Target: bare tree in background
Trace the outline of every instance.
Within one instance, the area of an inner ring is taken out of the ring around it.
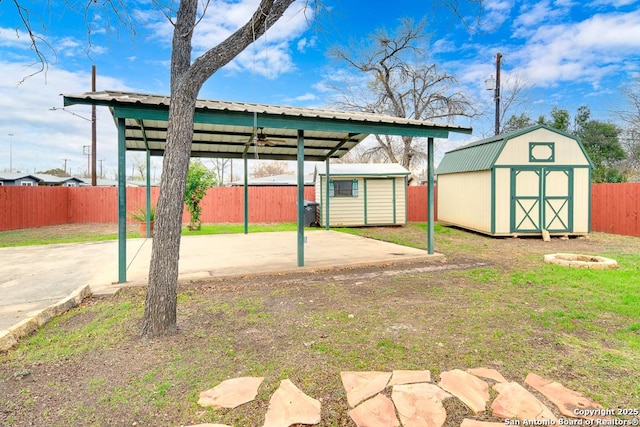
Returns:
[[[250,175],[253,178],[261,178],[265,177],[278,175],[293,174],[289,169],[287,163],[284,161],[258,161],[258,162],[253,169]]]
[[[428,64],[424,62],[426,55],[425,43],[428,37],[424,32],[424,21],[417,24],[407,18],[393,35],[384,30],[379,30],[370,36],[366,44],[347,47],[336,47],[331,50],[330,55],[353,70],[365,76],[366,85],[361,82],[340,84],[333,86],[338,94],[337,107],[348,110],[375,113],[420,120],[450,121],[458,117],[474,117],[477,112],[465,94],[458,89],[455,77],[440,69],[437,64]],[[398,163],[409,169],[417,167],[426,157],[423,144],[411,136],[400,137],[385,135],[375,135],[377,143],[366,151],[364,156],[374,156],[383,153],[388,162]]]
[[[528,91],[529,87],[521,76],[515,73],[502,80],[500,95],[500,132],[505,133],[529,126],[533,124],[530,119],[526,108],[529,103]],[[492,114],[496,111],[492,109]],[[506,115],[510,115],[508,119]]]
[[[620,137],[621,144],[626,152],[627,156],[624,162],[625,175],[632,181],[640,181],[640,77],[632,85],[624,89],[623,92],[627,99],[627,109],[622,111],[617,112],[618,115],[626,125]]]
[[[214,175],[218,186],[223,186],[225,182],[225,172],[229,166],[230,167],[233,160],[229,158],[218,158],[210,160],[213,168]],[[232,182],[234,179],[232,166],[230,173],[226,180],[228,182]]]
[[[193,119],[197,96],[203,84],[217,71],[232,60],[276,23],[296,0],[262,0],[244,25],[219,44],[208,50],[192,61],[192,40],[195,28],[210,4],[209,0],[204,0],[199,13],[198,0],[182,0],[165,4],[153,1],[174,27],[170,66],[170,100],[168,128],[159,198],[158,202],[147,293],[142,329],[142,337],[155,337],[173,334],[177,332],[177,283],[184,193],[194,130]],[[425,91],[431,87],[425,82],[428,76],[451,91],[454,79],[434,67],[427,67],[421,72],[414,73],[410,66],[404,72],[398,61],[404,52],[416,54],[420,49],[411,47],[409,43],[420,38],[421,27],[419,32],[407,28],[408,33],[395,39],[373,38],[379,45],[379,53],[370,58],[370,66],[359,60],[345,60],[353,66],[362,65],[376,80],[372,81],[373,88],[384,89],[381,93],[377,112],[391,113],[390,107],[401,106],[396,112],[402,116],[420,119],[438,118],[440,113],[429,116],[430,108],[419,103],[414,106],[402,104],[410,100],[401,92],[395,93],[389,89],[411,84],[424,85]],[[55,51],[33,26],[34,20],[39,20],[45,30],[44,21],[35,15],[19,1],[13,3],[22,23],[21,28],[27,33],[41,69],[33,74],[47,71],[49,57],[41,50],[46,47],[55,56]],[[135,26],[124,2],[109,0],[100,1],[86,0],[85,17],[94,9],[106,19],[114,17],[135,35]],[[432,4],[446,6],[469,27],[460,3],[478,7],[478,18],[482,14],[483,0],[432,0]],[[466,99],[453,91],[449,95],[451,102],[446,104],[450,115],[466,115]],[[402,141],[407,155],[401,157],[408,163],[416,155],[409,141]],[[301,9],[309,7],[320,8],[322,3],[299,0]],[[441,102],[436,95],[428,106],[438,106]],[[91,27],[86,19],[90,45]]]

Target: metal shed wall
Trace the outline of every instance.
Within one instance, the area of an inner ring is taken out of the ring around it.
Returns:
[[[491,170],[467,172],[439,175],[437,185],[438,189],[437,198],[438,220],[444,222],[486,233],[491,233]]]

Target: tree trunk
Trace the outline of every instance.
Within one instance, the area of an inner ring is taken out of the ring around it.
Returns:
[[[163,163],[163,173],[156,214],[156,232],[154,236],[148,286],[142,332],[142,337],[155,337],[177,333],[177,286],[182,220],[187,173],[191,150],[191,140],[193,133],[193,118],[196,96],[189,96],[184,89],[172,97],[169,116],[170,117],[167,138],[167,146]]]
[[[169,111],[167,135],[160,192],[156,212],[156,219],[142,332],[142,337],[151,338],[177,333],[177,293],[179,257],[184,199],[193,135],[195,106],[200,88],[211,75],[229,62],[258,38],[281,17],[284,12],[295,0],[262,0],[250,21],[219,45],[206,52],[191,63],[192,38],[197,16],[198,0],[181,0],[176,18],[173,38],[171,64],[171,97]]]

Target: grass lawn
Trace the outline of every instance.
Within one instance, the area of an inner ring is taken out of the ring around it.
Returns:
[[[0,247],[27,246],[66,243],[74,243],[113,240],[118,238],[117,224],[90,223],[88,224],[70,224],[6,231],[0,232]],[[203,224],[201,231],[189,231],[185,225],[182,230],[182,235],[232,234],[244,233],[244,224]],[[297,230],[297,223],[279,223],[275,224],[249,224],[249,232],[292,231]],[[139,238],[138,224],[127,224],[127,238]]]
[[[0,425],[101,426],[142,425],[176,426],[203,423],[222,423],[235,426],[262,426],[270,397],[282,379],[290,378],[301,390],[322,402],[322,426],[355,426],[346,414],[349,410],[338,372],[346,370],[430,369],[436,382],[441,371],[485,366],[499,370],[507,379],[522,383],[529,371],[550,378],[601,403],[606,408],[639,408],[640,397],[640,238],[595,233],[588,239],[553,240],[547,243],[537,239],[497,239],[439,225],[436,229],[436,250],[445,254],[450,268],[425,271],[423,263],[360,267],[328,272],[204,280],[181,285],[178,297],[179,335],[153,340],[139,339],[140,321],[144,307],[144,290],[131,288],[107,299],[92,299],[50,323],[0,358]],[[229,378],[250,375],[266,377],[255,401],[230,410],[204,409],[197,405],[199,393]],[[621,267],[616,270],[580,270],[542,263],[542,254],[557,252],[585,253],[615,258]],[[411,224],[404,227],[348,229],[344,231],[424,248],[426,224]],[[454,398],[444,401],[450,413],[445,426],[458,426],[464,417],[475,418]],[[477,419],[498,422],[490,413]]]

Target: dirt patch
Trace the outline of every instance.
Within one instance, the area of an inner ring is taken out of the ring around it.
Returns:
[[[436,382],[441,371],[484,366],[497,369],[509,380],[523,382],[528,372],[535,372],[598,399],[606,406],[633,407],[637,395],[632,380],[640,375],[636,364],[619,361],[628,356],[639,362],[637,349],[631,353],[615,337],[615,331],[625,326],[626,318],[613,315],[603,316],[584,326],[579,323],[562,330],[546,314],[568,309],[562,296],[535,283],[525,287],[511,283],[511,273],[542,265],[542,255],[554,252],[595,253],[634,253],[639,240],[599,234],[587,239],[496,239],[456,230],[438,234],[437,249],[446,254],[446,262],[391,264],[324,271],[202,280],[182,284],[179,289],[178,318],[180,334],[156,340],[141,340],[139,334],[144,298],[144,289],[128,289],[109,299],[88,299],[77,309],[46,326],[24,345],[0,357],[0,424],[10,426],[46,425],[147,426],[173,426],[216,422],[239,426],[262,426],[270,397],[283,378],[288,378],[304,392],[322,402],[322,426],[353,426],[339,375],[340,370],[430,369]],[[223,380],[244,375],[266,376],[256,400],[233,410],[213,410],[197,407],[198,394]],[[470,417],[467,408],[455,397],[444,402],[448,410],[447,427],[458,426],[464,417]],[[425,240],[418,229],[369,230],[406,239]],[[596,327],[612,333],[601,333]]]

